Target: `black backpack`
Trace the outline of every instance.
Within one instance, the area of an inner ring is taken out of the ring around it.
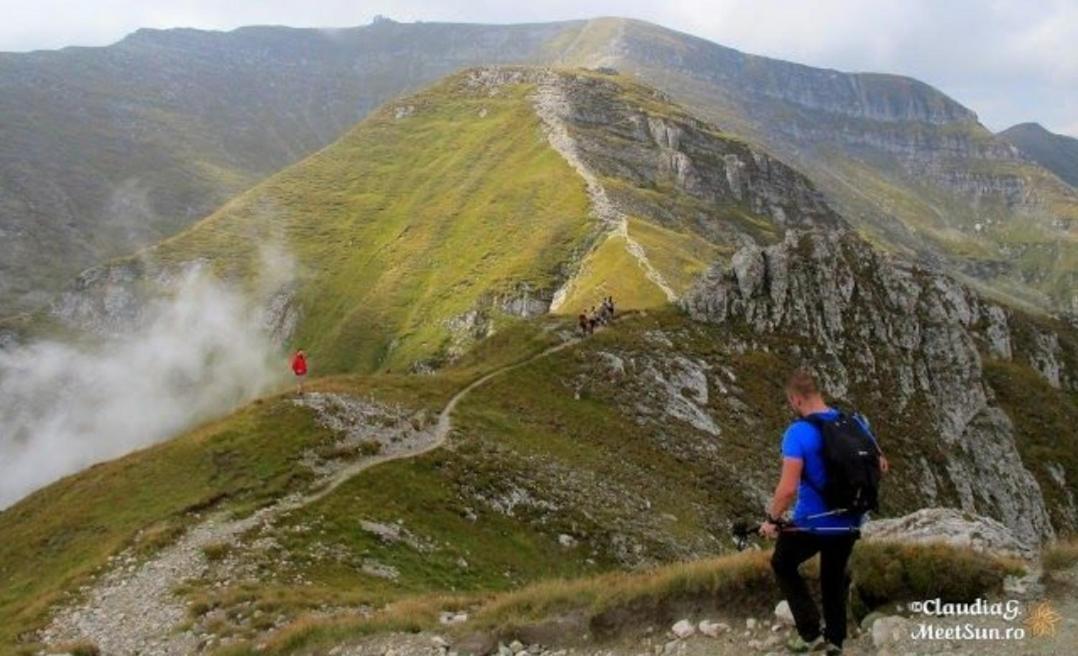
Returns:
[[[822,454],[827,482],[822,490],[817,489],[830,510],[858,514],[878,510],[878,494],[881,475],[879,458],[880,453],[873,437],[862,422],[855,417],[840,411],[836,420],[829,421],[815,415],[802,418],[819,430],[822,436]]]

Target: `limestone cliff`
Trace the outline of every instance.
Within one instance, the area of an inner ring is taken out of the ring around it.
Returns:
[[[1054,533],[1042,490],[1047,478],[1034,478],[1029,463],[1023,462],[1011,417],[998,403],[985,374],[985,361],[1016,361],[1035,369],[1047,385],[1072,392],[1076,386],[1074,331],[1061,324],[1044,324],[985,300],[946,276],[882,255],[851,234],[836,232],[789,233],[783,243],[764,248],[749,245],[736,253],[730,268],[716,266],[682,302],[694,319],[744,328],[750,345],[777,337],[791,345],[794,355],[818,369],[831,395],[842,398],[882,397],[889,411],[906,419],[912,431],[939,442],[943,459],[914,458],[915,468],[900,475],[916,477],[927,503],[948,494],[961,508],[996,517],[1026,540],[1048,537]],[[1073,489],[1072,472],[1051,484]],[[1074,516],[1072,506],[1063,516]]]

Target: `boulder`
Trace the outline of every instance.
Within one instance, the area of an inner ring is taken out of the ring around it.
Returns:
[[[885,616],[875,620],[872,625],[872,635],[873,645],[878,649],[899,641],[904,637],[909,635],[910,630],[909,625],[909,620],[900,616]]]
[[[794,626],[795,622],[788,601],[784,600],[778,603],[775,608],[774,614],[779,623],[786,626]]]
[[[1035,557],[1036,551],[1032,545],[1021,540],[1009,529],[997,520],[950,508],[925,508],[899,518],[869,521],[862,529],[862,536],[868,540],[888,540],[921,543],[939,542],[959,547],[967,547],[982,553],[1003,556]]]
[[[688,619],[682,619],[673,625],[671,629],[672,633],[679,639],[685,639],[692,636],[696,630],[693,624]]]
[[[713,638],[717,638],[723,633],[730,630],[729,625],[723,623],[710,621],[705,619],[700,621],[697,628],[700,634]]]

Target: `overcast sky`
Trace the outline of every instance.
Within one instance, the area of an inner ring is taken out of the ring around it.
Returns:
[[[166,3],[153,0],[0,0],[0,50],[19,51],[75,45],[105,45],[140,27],[190,27],[226,29],[253,24],[332,27],[366,24],[378,13],[403,21],[527,22],[611,15],[636,17],[688,32],[744,51],[849,71],[873,71],[905,74],[927,81],[976,111],[987,126],[995,130],[1023,121],[1035,120],[1055,131],[1078,136],[1078,0],[786,0],[541,0],[537,2],[422,0],[174,0]]]

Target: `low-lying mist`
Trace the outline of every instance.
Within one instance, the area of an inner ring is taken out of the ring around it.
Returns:
[[[265,329],[260,308],[204,271],[194,270],[178,278],[172,293],[147,305],[138,324],[127,333],[89,346],[45,341],[0,351],[0,509],[8,506],[34,490],[82,468],[172,436],[186,428],[222,414],[280,384],[287,366]]]

